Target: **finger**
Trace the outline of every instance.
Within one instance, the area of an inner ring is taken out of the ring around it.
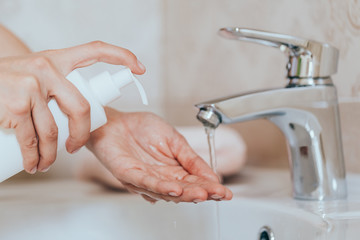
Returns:
[[[25,170],[29,173],[33,174],[37,171],[37,167],[39,160],[38,141],[31,116],[29,112],[25,118],[20,122],[18,124],[15,129],[16,135],[17,140],[20,146],[21,151],[23,158],[23,165]]]
[[[153,176],[149,175],[148,173],[144,173],[143,170],[136,169],[132,169],[128,171],[126,176],[125,181],[131,184],[140,188],[147,189],[152,192],[155,193],[165,195],[174,196],[178,196],[182,194],[182,187],[177,183],[169,181],[165,181]]]
[[[67,139],[66,146],[68,152],[73,153],[85,144],[90,136],[90,106],[86,99],[81,94],[78,89],[61,74],[54,66],[52,62],[48,58],[38,57],[36,63],[36,67],[34,67],[34,73],[43,84],[43,88],[46,89],[46,97],[54,97],[62,112],[68,116],[69,122],[69,138]],[[53,134],[57,132],[53,126],[51,129]],[[52,126],[53,121],[51,121],[49,126]]]
[[[54,93],[53,93],[57,103],[61,110],[68,116],[69,122],[69,136],[66,142],[66,148],[69,153],[74,153],[77,151],[86,143],[90,136],[91,121],[90,120],[90,106],[87,101],[74,86],[70,82],[65,79],[60,83],[56,84],[55,85]]]
[[[227,188],[226,189],[226,194],[224,198],[221,200],[231,200],[233,198],[233,194],[231,190]]]
[[[201,186],[204,190],[208,192],[208,200],[231,200],[232,196],[232,192],[229,189],[222,185],[220,184],[209,183],[205,184],[201,184]]]
[[[212,200],[220,200],[225,199],[226,194],[227,192],[226,187],[223,186],[219,184],[215,184],[217,185],[211,185],[203,186],[203,187],[208,193],[208,198]]]
[[[141,194],[141,195],[144,199],[152,204],[154,204],[158,201],[144,194]]]
[[[180,202],[179,197],[173,197],[160,194],[155,193],[147,190],[147,189],[140,188],[131,184],[125,184],[129,192],[142,195],[148,196],[148,197],[157,200],[155,201],[163,200],[168,202],[170,201],[177,202],[175,203]]]
[[[10,107],[10,112],[14,115],[14,119],[18,120],[16,125],[14,126],[17,140],[19,144],[23,159],[23,165],[25,170],[29,173],[34,174],[37,170],[37,166],[39,161],[38,140],[37,134],[34,125],[32,117],[32,110],[36,102],[34,99],[38,99],[41,95],[41,90],[40,85],[38,80],[35,76],[19,74],[17,80],[20,82],[22,86],[19,90],[19,94],[17,98],[13,103],[12,107]]]
[[[33,88],[45,98],[54,97],[58,105],[64,114],[65,113],[69,119],[69,136],[66,145],[68,152],[73,153],[85,144],[90,136],[90,108],[89,104],[76,87],[65,78],[55,67],[50,57],[38,56],[31,59],[31,61],[27,63],[28,69],[26,69],[37,77],[28,79],[36,79],[36,81],[28,81],[31,88]],[[36,82],[37,86],[32,82]]]
[[[144,194],[154,199],[160,200],[161,199],[167,201],[172,201],[176,203],[181,202],[192,202],[197,203],[205,201],[208,199],[208,195],[206,191],[200,187],[196,186],[185,187],[183,191],[183,194],[177,197],[159,194],[152,192],[147,189],[140,188],[131,184],[128,184],[127,187],[130,191],[139,194]]]
[[[126,49],[99,41],[95,41],[89,43],[73,47],[60,50],[55,50],[56,54],[52,55],[53,61],[57,62],[56,66],[60,66],[60,71],[65,75],[66,75],[76,68],[79,68],[91,65],[97,62],[103,62],[111,64],[120,65],[124,65],[130,68],[133,73],[138,74],[143,74],[145,71],[145,67],[136,57],[132,52]]]
[[[205,201],[208,199],[208,193],[202,187],[196,186],[186,186],[188,187],[184,187],[182,196],[180,198],[182,202],[192,202],[197,203]]]
[[[204,178],[193,175],[186,175],[186,176],[178,180],[177,184],[183,188],[182,194],[177,199],[177,201],[190,202],[201,202],[207,200],[228,200],[232,198],[227,196],[227,188],[220,184],[209,180]],[[152,180],[147,176],[142,176],[143,172],[137,169],[126,173],[130,175],[135,173],[137,178],[141,179],[130,183],[138,188],[137,190],[144,192],[145,190],[154,194],[157,194],[156,197],[159,197],[159,192],[149,188]],[[174,198],[169,198],[166,194],[162,194],[162,199],[166,200],[170,200],[174,201]],[[160,169],[162,168],[156,170],[160,170],[159,174],[164,177],[169,177]],[[168,194],[171,197],[173,197],[177,195]],[[141,181],[146,182],[141,184]],[[139,171],[142,174],[138,174]],[[126,181],[129,182],[128,178]],[[151,196],[154,197],[154,195]]]
[[[57,148],[58,130],[54,119],[45,101],[39,99],[34,105],[32,112],[33,121],[38,137],[39,154],[40,156],[39,162],[37,166],[38,171],[42,172],[46,172],[49,168],[56,158]]]
[[[213,172],[209,166],[201,157],[197,155],[187,142],[185,138],[178,133],[177,133],[175,138],[172,139],[169,143],[170,147],[173,152],[175,157],[178,161],[190,174],[203,177],[211,181],[219,182],[218,176]]]
[[[157,201],[162,200],[164,200],[163,197],[167,197],[165,195],[157,194],[152,192],[145,189],[140,188],[133,185],[129,183],[123,183],[125,187],[130,193],[142,195],[147,196]],[[170,200],[165,200],[167,201],[169,201]]]
[[[213,182],[203,178],[193,175],[189,175],[184,178],[184,181],[188,182],[188,187],[197,186],[198,186],[205,190],[208,194],[208,200],[230,200],[225,196],[227,196],[229,190],[224,186],[222,184]]]

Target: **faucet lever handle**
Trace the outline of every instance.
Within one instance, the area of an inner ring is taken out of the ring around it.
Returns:
[[[312,40],[308,40],[292,36],[281,34],[249,29],[235,27],[233,28],[221,28],[219,31],[219,35],[228,39],[252,42],[268,46],[275,47],[287,52],[289,58],[289,62],[287,66],[289,78],[326,78],[336,73],[338,60],[338,51],[336,48],[324,43],[317,42]]]
[[[225,38],[236,40],[246,41],[251,42],[258,43],[264,45],[278,48],[282,48],[282,46],[285,46],[296,51],[299,48],[306,48],[308,40],[303,39],[292,36],[281,34],[262,31],[250,29],[239,28],[235,27],[236,28],[221,28],[219,31],[219,35]]]

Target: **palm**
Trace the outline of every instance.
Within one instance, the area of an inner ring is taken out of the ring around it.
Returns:
[[[94,132],[89,143],[90,148],[101,161],[112,173],[119,180],[131,191],[139,193],[147,198],[156,199],[161,199],[177,201],[201,201],[212,198],[217,199],[221,198],[226,199],[231,199],[231,192],[220,184],[216,176],[202,159],[194,153],[185,140],[176,130],[156,116],[148,113],[121,113],[111,109],[107,109],[108,124]]]

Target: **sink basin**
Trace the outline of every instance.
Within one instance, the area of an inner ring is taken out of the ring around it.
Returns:
[[[246,169],[243,174],[229,180],[229,187],[235,192],[233,201],[219,203],[219,216],[217,214],[215,201],[197,204],[187,203],[176,204],[172,203],[160,202],[153,205],[145,201],[137,195],[107,190],[96,184],[81,182],[74,180],[62,180],[21,182],[16,183],[8,182],[0,184],[0,233],[1,239],[93,239],[159,240],[178,239],[217,240],[219,233],[223,240],[254,239],[259,239],[259,231],[266,226],[273,232],[275,239],[357,239],[360,222],[360,177],[356,175],[348,175],[349,195],[348,200],[328,202],[321,202],[299,201],[292,199],[290,177],[288,171],[276,170]]]

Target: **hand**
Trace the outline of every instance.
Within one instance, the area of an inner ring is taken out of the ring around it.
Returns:
[[[125,49],[97,41],[82,45],[65,49],[50,50],[13,57],[0,58],[0,126],[4,128],[14,128],[21,149],[24,167],[27,172],[46,171],[55,160],[56,156],[58,130],[52,115],[47,105],[51,98],[55,98],[60,108],[69,117],[69,137],[66,143],[67,152],[72,153],[84,145],[90,136],[90,107],[87,101],[79,92],[65,77],[69,73],[76,68],[84,67],[100,61],[112,64],[126,65],[136,74],[143,74],[146,70],[133,53]]]
[[[168,201],[181,202],[199,202],[207,200],[229,200],[233,197],[230,190],[220,184],[217,176],[210,168],[190,147],[183,136],[170,126],[154,114],[146,113],[121,113],[109,108],[105,108],[108,119],[108,123],[92,133],[87,146],[100,160],[105,166],[129,191],[141,194],[147,201],[154,202],[161,199]]]

